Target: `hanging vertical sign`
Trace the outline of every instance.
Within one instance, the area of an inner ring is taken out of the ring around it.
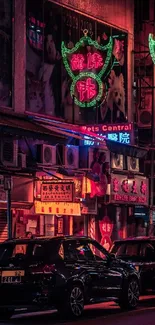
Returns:
[[[152,60],[155,65],[155,42],[154,35],[150,33],[148,39],[149,45],[149,49]]]
[[[88,35],[88,30],[84,29],[84,36],[77,42],[73,48],[69,49],[66,47],[64,42],[62,42],[61,48],[63,60],[64,65],[68,73],[72,80],[72,83],[70,89],[71,95],[75,100],[75,104],[81,107],[90,107],[95,106],[97,102],[103,101],[106,96],[106,85],[101,79],[105,73],[109,65],[112,53],[113,45],[113,40],[110,36],[108,44],[104,46],[99,44],[97,41],[93,41]]]

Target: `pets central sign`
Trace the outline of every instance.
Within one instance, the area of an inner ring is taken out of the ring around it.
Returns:
[[[110,36],[106,45],[102,46],[97,41],[93,41],[92,38],[88,37],[88,30],[84,29],[84,36],[76,43],[74,47],[70,49],[66,47],[64,42],[62,42],[61,49],[63,60],[64,65],[68,73],[72,80],[72,83],[70,88],[71,96],[75,100],[75,104],[81,107],[91,107],[96,106],[98,102],[103,102],[106,96],[107,88],[106,90],[106,85],[101,79],[107,71],[111,59],[113,46],[113,40]]]
[[[126,144],[131,144],[132,140],[133,132],[133,124],[131,123],[121,123],[119,124],[109,124],[91,125],[81,126],[81,131],[86,132],[91,132],[101,135],[110,140]],[[86,145],[94,145],[94,142],[90,140],[88,136],[86,136],[83,144]]]

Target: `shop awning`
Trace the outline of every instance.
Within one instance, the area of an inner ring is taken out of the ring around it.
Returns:
[[[92,132],[88,132],[82,131],[80,125],[76,125],[56,120],[52,120],[47,118],[35,117],[33,117],[33,118],[35,122],[51,131],[55,132],[59,132],[58,133],[74,139],[83,140],[85,140],[86,135],[88,140],[95,142],[94,143],[94,146],[96,143],[101,145],[102,147],[106,147],[105,138]]]
[[[145,157],[148,152],[148,150],[146,149],[135,146],[131,146],[131,145],[124,144],[109,140],[105,140],[106,142],[107,147],[111,152],[119,154],[126,156],[129,156],[137,158],[141,158]]]
[[[64,144],[67,142],[68,138],[65,134],[61,134],[57,132],[50,130],[42,125],[40,125],[33,120],[26,116],[25,117],[16,115],[11,112],[9,114],[1,113],[0,111],[0,134],[7,135],[32,138],[44,140],[50,140],[51,144],[61,143]]]

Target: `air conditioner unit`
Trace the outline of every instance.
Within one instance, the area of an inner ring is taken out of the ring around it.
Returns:
[[[111,162],[111,167],[115,169],[123,170],[123,155],[118,154],[116,153],[112,153]]]
[[[127,157],[127,167],[129,171],[135,172],[139,172],[139,159],[134,157]]]
[[[18,156],[18,167],[25,168],[26,168],[26,154],[24,153],[19,153]]]
[[[45,165],[56,165],[56,146],[53,146],[45,144],[40,144],[42,145],[37,145],[37,162],[42,164]]]
[[[17,167],[18,165],[18,140],[14,140],[10,138],[5,138],[1,139],[1,149],[0,153],[1,157],[1,161],[4,166]]]
[[[151,128],[152,120],[152,111],[151,109],[147,110],[149,109],[139,109],[138,112],[138,126],[139,128],[143,128],[148,129],[146,128]]]
[[[65,152],[64,157],[64,164],[66,168],[78,169],[79,167],[79,147],[77,146],[69,145],[64,148]]]

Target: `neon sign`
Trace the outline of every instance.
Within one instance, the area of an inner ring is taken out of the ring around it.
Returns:
[[[154,35],[150,33],[148,38],[149,46],[150,54],[153,62],[155,65],[155,44]]]
[[[102,54],[96,53],[92,53],[88,52],[86,56],[86,60],[85,57],[83,54],[73,54],[71,58],[71,67],[72,71],[80,70],[81,71],[85,69],[91,70],[93,69],[97,69],[101,67],[103,67],[103,59],[101,55]]]
[[[87,80],[78,81],[76,85],[77,91],[78,89],[79,97],[80,101],[83,102],[88,100],[86,99],[90,100],[96,96],[97,94],[97,89],[95,80],[94,80],[90,78],[85,79]]]
[[[126,177],[122,175],[116,175],[116,174],[112,176],[111,189],[111,197],[112,201],[128,202],[132,202],[134,204],[140,203],[144,204],[148,204],[148,193],[149,189],[148,184],[148,179],[146,178],[137,176],[133,179],[129,179]]]
[[[123,124],[108,124],[102,125],[104,124],[98,125],[83,126],[79,129],[81,129],[81,131],[90,132],[96,133],[97,135],[102,136],[110,140],[121,143],[126,144],[131,144],[131,139],[133,128],[133,127],[132,123],[125,123]],[[95,145],[99,145],[99,143],[97,144],[93,142],[95,141],[90,140],[89,136],[85,136],[84,138],[83,145],[92,146],[95,144]]]
[[[96,103],[104,99],[106,95],[106,86],[101,79],[106,71],[110,63],[110,60],[112,55],[113,41],[112,37],[109,38],[109,42],[106,46],[99,45],[97,41],[93,41],[90,37],[87,36],[89,30],[84,30],[84,36],[77,42],[75,46],[71,49],[66,48],[65,44],[66,43],[62,42],[61,49],[63,61],[65,67],[68,73],[72,80],[72,83],[70,89],[71,95],[75,100],[75,104],[81,107],[91,107],[96,105]]]

